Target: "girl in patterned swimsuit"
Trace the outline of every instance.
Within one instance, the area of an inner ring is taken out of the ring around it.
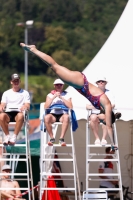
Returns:
[[[22,46],[24,50],[28,51],[32,53],[37,56],[51,68],[64,82],[73,87],[84,96],[93,104],[96,109],[101,109],[105,111],[105,119],[107,128],[111,143],[112,149],[117,149],[117,148],[114,143],[113,138],[112,120],[111,119],[112,110],[111,103],[108,98],[103,91],[94,85],[88,82],[85,76],[85,75],[80,72],[76,71],[72,71],[56,63],[54,59],[48,55],[38,50],[35,45],[25,45],[24,43],[20,43],[20,46]]]

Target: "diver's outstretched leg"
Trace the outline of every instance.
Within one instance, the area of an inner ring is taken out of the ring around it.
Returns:
[[[20,46],[22,46],[24,50],[25,50],[32,53],[37,56],[50,67],[51,67],[54,72],[65,82],[69,85],[72,86],[77,87],[75,88],[80,88],[84,85],[84,81],[83,76],[80,72],[76,71],[72,71],[68,69],[65,67],[61,66],[55,62],[55,60],[50,56],[38,50],[35,45],[25,45],[24,43],[20,43]]]

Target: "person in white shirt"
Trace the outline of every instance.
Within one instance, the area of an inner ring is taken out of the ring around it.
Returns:
[[[107,143],[106,138],[108,131],[107,133],[107,129],[106,125],[102,124],[103,136],[102,134],[102,138],[101,142],[98,134],[99,126],[99,124],[100,122],[105,121],[105,113],[101,112],[100,111],[100,110],[95,109],[95,107],[90,103],[91,104],[87,104],[86,108],[91,110],[91,114],[89,118],[90,122],[90,126],[95,137],[95,142],[93,142],[97,145],[101,144],[102,145],[106,145]],[[112,111],[114,109],[115,105],[115,99],[113,94],[110,90],[106,89],[106,87],[107,81],[105,77],[98,77],[96,81],[96,83],[100,89],[104,92],[109,99],[111,103],[112,107]],[[116,113],[115,116],[112,112],[112,121],[116,121],[114,120],[120,118],[121,114],[120,113]]]
[[[5,137],[3,143],[5,145],[14,145],[16,141],[18,133],[20,132],[22,126],[24,121],[24,117],[23,112],[25,110],[29,110],[30,108],[30,96],[28,92],[20,87],[21,82],[20,77],[18,74],[12,74],[10,84],[11,82],[12,88],[4,92],[2,96],[0,107],[0,124],[2,128],[4,133],[5,133]],[[10,136],[8,128],[8,123],[11,122],[16,122],[14,133],[12,136]]]
[[[47,109],[51,107],[52,105],[52,107],[49,113],[45,115],[44,120],[47,132],[49,133],[51,139],[50,140],[48,143],[48,145],[52,145],[55,143],[55,139],[53,136],[52,128],[52,124],[55,122],[62,122],[62,126],[61,133],[60,137],[59,142],[61,145],[61,146],[65,146],[66,144],[64,141],[64,137],[68,127],[69,123],[69,119],[68,110],[62,109],[54,109],[54,105],[56,107],[58,104],[60,107],[63,106],[69,109],[72,109],[73,106],[72,105],[71,95],[68,92],[64,91],[63,90],[64,82],[60,79],[56,79],[53,84],[54,84],[55,91],[54,89],[52,92],[47,95],[45,105],[45,109]]]

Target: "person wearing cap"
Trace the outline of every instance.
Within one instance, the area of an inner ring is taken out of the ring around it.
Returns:
[[[47,132],[48,132],[50,137],[50,142],[49,140],[48,145],[52,145],[55,143],[55,139],[53,135],[52,128],[52,124],[55,122],[62,122],[62,126],[61,133],[59,141],[59,143],[63,146],[67,145],[66,144],[64,140],[64,137],[68,127],[69,123],[69,118],[68,111],[67,111],[63,109],[57,109],[59,110],[52,108],[54,109],[51,109],[50,113],[45,115],[44,120]],[[63,92],[64,82],[60,79],[56,79],[53,84],[54,84],[54,90],[53,90],[47,95],[45,105],[45,109],[51,108],[49,107],[51,106],[58,105],[63,106],[64,104],[67,108],[72,109],[72,103],[71,96],[68,92],[64,91]]]
[[[87,104],[86,108],[91,110],[91,114],[89,118],[90,122],[90,126],[95,137],[96,138],[94,143],[97,145],[101,144],[102,145],[106,145],[107,143],[106,138],[107,134],[107,130],[105,125],[103,124],[102,123],[103,134],[101,142],[100,143],[100,139],[98,135],[98,132],[100,120],[105,120],[105,114],[99,110],[95,109],[95,107],[91,104]],[[112,106],[112,110],[115,106],[114,101],[114,97],[111,92],[107,89],[106,88],[107,81],[105,77],[102,76],[97,78],[96,83],[98,87],[99,88],[106,94],[111,102]]]
[[[99,174],[100,180],[101,178],[99,188],[118,188],[119,187],[118,185],[118,181],[116,180],[112,180],[114,179],[112,175],[111,174],[113,174],[113,170],[114,166],[112,162],[111,163],[111,159],[113,159],[113,155],[115,152],[116,151],[111,151],[111,147],[106,147],[105,150],[106,155],[105,159],[110,159],[110,161],[105,161],[107,160],[100,162],[99,163],[98,172]],[[114,190],[112,189],[112,191],[109,191],[108,192],[108,198],[112,199],[114,196],[114,195],[118,193],[118,191],[113,191]],[[108,176],[102,176],[102,174],[109,174]]]
[[[29,52],[37,56],[38,57],[53,70],[58,77],[62,80],[69,85],[73,87],[82,95],[90,101],[96,109],[103,110],[104,110],[105,114],[106,121],[106,125],[110,139],[111,143],[112,149],[117,149],[117,147],[114,142],[113,137],[112,118],[111,119],[112,113],[112,108],[111,103],[107,96],[106,95],[102,90],[91,83],[89,82],[84,74],[78,71],[74,71],[70,70],[67,68],[58,64],[53,58],[45,53],[38,50],[35,45],[27,45],[23,43],[20,43],[20,45],[24,50]]]
[[[21,84],[20,76],[16,73],[14,74],[12,74],[10,82],[12,87],[12,88],[4,92],[2,96],[0,107],[0,124],[2,128],[4,133],[5,133],[5,137],[3,143],[5,145],[14,145],[16,141],[18,133],[20,132],[22,126],[24,121],[24,117],[23,112],[25,110],[29,110],[30,108],[30,97],[29,93],[25,90],[21,88],[20,84]],[[16,122],[14,133],[12,136],[9,135],[8,124],[10,122]]]
[[[1,188],[3,188],[3,190],[1,190],[1,200],[19,200],[21,199],[16,196],[22,197],[21,196],[21,191],[19,189],[15,190],[7,189],[10,188],[20,188],[19,183],[17,181],[13,180],[10,179],[10,177],[9,172],[10,174],[12,170],[10,166],[11,165],[6,165],[8,164],[4,165],[3,166],[1,171],[3,171],[0,173],[3,173],[2,178],[1,184]]]
[[[87,104],[86,108],[91,110],[91,115],[89,116],[90,126],[95,137],[95,142],[93,142],[97,145],[101,144],[102,145],[106,145],[107,143],[106,139],[107,133],[107,129],[105,123],[104,125],[105,117],[105,113],[102,111],[95,109],[95,107],[91,104]],[[96,83],[98,87],[99,88],[106,94],[110,101],[112,106],[112,110],[114,109],[115,105],[115,101],[114,96],[110,90],[106,89],[106,87],[107,81],[105,77],[101,76],[97,78]],[[101,142],[98,134],[99,124],[99,123],[102,122],[102,126],[103,134]],[[112,112],[112,122],[114,122],[116,118],[120,118],[121,114],[119,117],[117,112],[114,116],[114,112]]]

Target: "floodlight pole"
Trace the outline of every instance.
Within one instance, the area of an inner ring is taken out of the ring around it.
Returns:
[[[24,67],[24,68],[25,74],[24,72],[25,76],[25,90],[29,91],[28,90],[28,52],[27,51],[23,51],[25,52],[24,58],[25,60],[24,64],[25,62]],[[29,28],[25,27],[24,36],[25,40],[25,44],[28,44],[28,29]]]
[[[26,23],[20,22],[15,25],[25,27],[24,34],[24,40],[25,44],[28,44],[28,29],[33,27],[33,25],[34,21],[32,20],[27,20],[29,21],[24,22]],[[27,51],[23,51],[25,52],[24,55],[24,75],[25,89],[26,90],[28,91],[28,52]]]

